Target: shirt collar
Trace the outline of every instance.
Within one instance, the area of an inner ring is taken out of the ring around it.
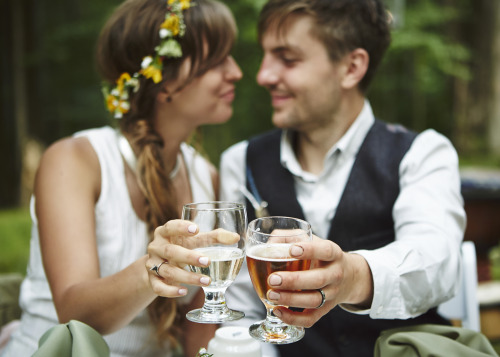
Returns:
[[[363,107],[360,113],[344,135],[334,144],[325,157],[325,168],[334,160],[337,152],[346,157],[356,156],[363,141],[375,120],[371,106],[368,100],[365,99]],[[282,134],[280,146],[281,148],[281,164],[286,168],[294,175],[299,177],[306,181],[317,181],[317,176],[307,172],[302,169],[295,155],[293,148],[293,141],[294,135],[293,131],[285,129]]]
[[[347,131],[333,147],[329,151],[327,155],[331,155],[333,149],[337,148],[348,155],[356,155],[360,148],[368,132],[372,126],[375,120],[371,106],[368,100],[365,100],[362,110],[356,119]]]

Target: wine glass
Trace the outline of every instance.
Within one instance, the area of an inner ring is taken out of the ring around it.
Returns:
[[[270,216],[256,219],[249,223],[247,231],[247,251],[246,256],[249,274],[253,285],[259,297],[266,307],[267,313],[266,319],[250,326],[249,331],[250,335],[258,340],[274,344],[286,344],[298,341],[305,335],[304,328],[286,324],[273,314],[273,310],[277,305],[267,299],[266,294],[269,289],[268,278],[270,274],[279,271],[297,271],[308,270],[311,264],[311,260],[300,260],[291,257],[289,252],[292,244],[312,240],[312,233],[310,224],[302,220],[289,217]]]
[[[245,316],[243,312],[231,310],[226,304],[225,297],[225,291],[232,283],[239,272],[245,256],[245,241],[244,237],[246,229],[246,207],[242,204],[229,202],[216,201],[212,202],[189,203],[183,206],[182,219],[197,223],[200,232],[192,240],[195,244],[195,250],[210,258],[210,265],[206,267],[200,267],[189,265],[190,271],[210,276],[211,282],[209,286],[204,286],[205,300],[202,308],[193,310],[185,314],[188,320],[200,323],[220,323],[240,319]]]

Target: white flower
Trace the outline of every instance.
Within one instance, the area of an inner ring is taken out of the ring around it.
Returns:
[[[141,68],[145,69],[146,68],[153,62],[153,58],[151,56],[148,56],[144,57],[142,62],[141,64]]]
[[[128,102],[124,101],[123,100],[120,104],[120,106],[123,110],[128,111],[130,108],[130,104]]]
[[[159,34],[160,38],[164,39],[165,38],[170,37],[168,36],[172,36],[172,32],[171,31],[164,28],[163,28],[159,30]]]
[[[120,93],[117,88],[114,88],[111,92],[110,94],[116,97],[117,97],[121,94]]]
[[[123,114],[118,110],[116,110],[114,116],[116,119],[121,119],[123,116]]]
[[[128,81],[128,85],[129,85],[134,88],[134,92],[137,91],[139,84],[139,82],[137,78],[132,78],[132,79]]]

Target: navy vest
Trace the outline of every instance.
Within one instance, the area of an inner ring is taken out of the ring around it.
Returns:
[[[376,120],[366,137],[358,153],[329,230],[328,239],[336,243],[345,251],[361,249],[375,249],[386,245],[395,240],[394,223],[392,217],[392,210],[399,193],[399,167],[402,159],[410,147],[417,134],[399,126],[389,124]],[[385,329],[427,323],[449,324],[433,309],[415,319],[401,320],[371,319],[368,315],[358,315],[347,312],[337,306],[315,324],[312,328],[306,329],[305,337],[301,341],[288,345],[278,345],[282,357],[309,356],[319,357],[346,356],[373,356],[375,342],[381,331]],[[281,215],[305,219],[302,209],[296,198],[293,175],[280,164],[280,146],[281,130],[275,130],[249,140],[247,152],[247,166],[251,171],[255,185],[262,199],[268,202],[268,215]],[[248,221],[255,219],[255,211],[247,201]]]

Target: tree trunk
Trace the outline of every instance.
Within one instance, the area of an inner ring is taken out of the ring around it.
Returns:
[[[12,55],[13,73],[14,115],[16,134],[16,146],[15,150],[17,159],[22,169],[24,162],[25,150],[28,140],[28,103],[26,81],[25,44],[25,25],[23,7],[23,1],[17,0],[11,0],[12,12],[12,20],[13,34],[14,38]],[[19,197],[17,203],[26,203],[26,198],[21,187],[18,187],[18,193]]]
[[[0,47],[4,50],[0,51],[0,75],[3,95],[0,99],[0,149],[2,160],[3,175],[0,176],[0,208],[16,207],[19,203],[20,178],[22,163],[22,149],[27,133],[27,100],[26,95],[24,58],[25,48],[25,30],[23,0],[9,0],[0,2]]]
[[[500,8],[498,1],[484,0],[468,0],[471,7],[468,23],[462,23],[459,28],[455,29],[462,42],[467,44],[471,50],[472,55],[470,69],[472,78],[468,82],[461,79],[454,79],[454,98],[453,117],[455,118],[453,139],[461,155],[472,157],[488,154],[500,155],[500,92],[499,88],[500,60],[499,28]]]
[[[500,5],[499,1],[490,1],[492,16],[492,26],[491,30],[492,36],[491,46],[492,50],[491,71],[491,79],[492,83],[491,90],[491,94],[488,99],[489,101],[488,109],[489,113],[489,131],[488,133],[490,150],[496,155],[500,156]]]

